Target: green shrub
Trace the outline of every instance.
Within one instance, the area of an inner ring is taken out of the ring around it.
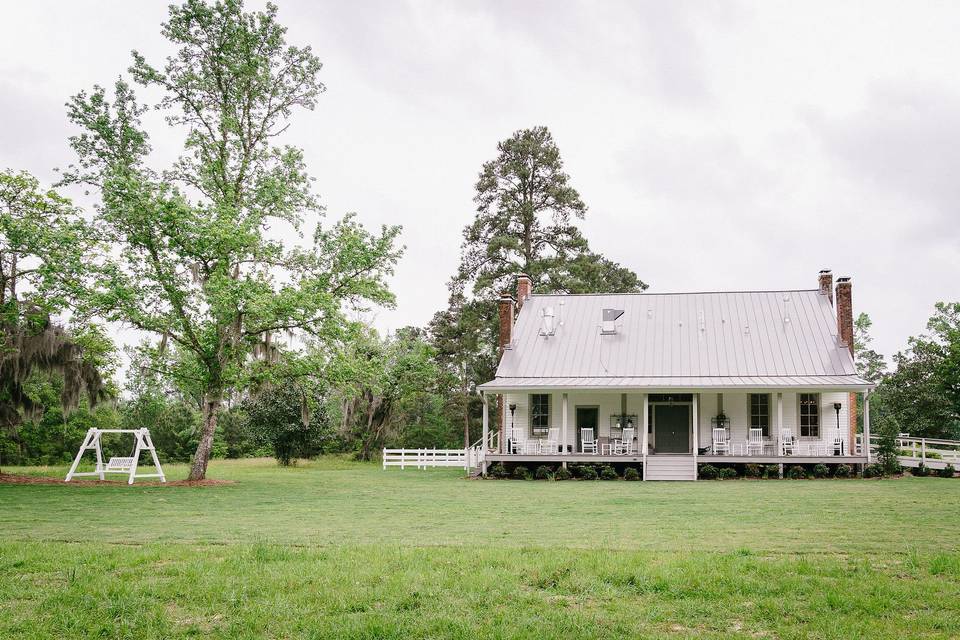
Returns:
[[[813,476],[816,478],[826,478],[829,474],[829,470],[827,466],[822,463],[817,463],[813,468]]]
[[[794,465],[789,468],[787,473],[787,477],[791,479],[805,479],[807,476],[806,470],[802,466],[798,465]]]
[[[627,467],[624,473],[624,480],[629,481],[638,481],[641,477],[639,471],[634,467]]]
[[[852,471],[850,466],[845,464],[839,464],[835,469],[834,473],[834,477],[839,478],[848,478],[851,474]]]
[[[729,467],[724,467],[719,470],[719,477],[721,480],[732,479],[736,479],[738,475],[736,469]]]
[[[616,480],[620,478],[613,467],[609,465],[602,465],[600,468],[599,477],[603,480]]]
[[[546,465],[541,465],[536,468],[534,474],[534,478],[538,480],[548,480],[553,478],[552,468]]]
[[[513,469],[512,476],[514,479],[523,480],[528,480],[531,478],[529,470],[525,466],[519,465]]]
[[[939,477],[944,478],[950,478],[954,477],[955,471],[954,467],[950,463],[937,472]]]
[[[872,464],[864,467],[863,474],[863,478],[870,478],[881,477],[883,474],[882,467],[877,464]]]
[[[569,480],[572,478],[571,472],[568,468],[560,466],[562,467],[558,468],[554,475],[554,479],[558,481]]]
[[[764,478],[771,479],[780,479],[780,470],[779,465],[766,465],[764,468]]]
[[[494,478],[507,478],[509,474],[506,468],[502,462],[498,462],[491,467],[488,474]]]
[[[705,464],[700,466],[699,473],[699,478],[706,480],[713,480],[718,478],[718,471],[716,467],[710,464]]]
[[[747,464],[745,467],[745,477],[754,478],[759,478],[763,477],[764,473],[764,469],[760,465],[756,464]]]
[[[597,480],[598,476],[596,469],[591,465],[586,465],[580,468],[580,475],[581,479],[586,480]]]
[[[917,477],[925,477],[929,475],[930,471],[922,462],[919,466],[911,470],[911,474]]]

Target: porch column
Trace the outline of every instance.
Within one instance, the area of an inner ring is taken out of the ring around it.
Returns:
[[[870,443],[870,415],[869,411],[870,405],[870,392],[868,389],[864,394],[863,423],[863,447],[867,459],[867,463],[871,464]]]
[[[649,417],[649,396],[646,392],[642,394],[642,416],[640,421],[642,433],[641,439],[642,457],[643,466],[642,471],[643,480],[646,480],[647,476],[648,439],[648,433],[649,427],[648,423]]]
[[[783,397],[782,392],[778,392],[777,394],[777,448],[776,455],[781,456],[783,453],[783,448],[781,440],[781,435],[783,427]]]
[[[561,405],[562,435],[561,441],[562,443],[562,456],[567,454],[568,419],[568,394],[563,392]]]
[[[699,393],[693,393],[692,411],[693,431],[693,436],[692,440],[693,444],[693,460],[695,472],[694,477],[695,481],[698,475],[697,470],[697,462],[699,442]]]
[[[485,477],[487,473],[487,465],[486,454],[490,451],[489,442],[489,408],[487,398],[485,394],[481,391],[482,409],[482,438],[480,450],[482,457],[481,472]]]

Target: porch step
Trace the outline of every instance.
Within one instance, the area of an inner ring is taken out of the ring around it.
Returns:
[[[646,480],[669,481],[692,481],[696,479],[696,467],[692,455],[648,455],[646,462]]]

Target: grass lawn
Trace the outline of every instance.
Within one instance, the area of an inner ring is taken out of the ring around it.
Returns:
[[[758,638],[960,638],[960,480],[906,478],[891,480],[755,481],[677,483],[473,481],[452,470],[403,471],[329,458],[282,470],[269,460],[213,462],[210,477],[235,480],[236,484],[202,487],[0,485],[0,638],[327,638],[513,638],[726,637]],[[3,469],[7,472],[65,474],[65,469]],[[172,479],[185,477],[185,466],[164,468]]]

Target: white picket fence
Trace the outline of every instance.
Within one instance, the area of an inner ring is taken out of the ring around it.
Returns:
[[[487,446],[482,446],[482,438],[468,448],[460,449],[415,448],[383,448],[382,459],[383,468],[392,467],[425,469],[429,467],[460,467],[468,471],[481,467],[484,460],[486,451],[495,451],[498,442],[496,432],[490,434]]]
[[[900,434],[897,438],[896,442],[899,453],[898,457],[901,465],[905,467],[917,467],[922,465],[930,469],[941,469],[951,464],[955,469],[960,469],[960,441],[941,439],[911,437],[907,434]],[[879,435],[870,435],[872,460],[876,460],[876,454],[879,443]],[[862,434],[857,434],[857,452],[862,454]]]
[[[930,469],[941,469],[951,464],[955,469],[960,469],[960,441],[924,438],[898,437],[897,444],[901,454],[899,457],[901,465],[907,467],[917,467],[921,464]]]
[[[449,449],[423,448],[409,449],[405,448],[395,449],[383,449],[382,460],[383,468],[392,467],[425,469],[429,467],[458,467],[468,470],[479,467],[483,457],[483,453],[478,446],[464,449]]]

